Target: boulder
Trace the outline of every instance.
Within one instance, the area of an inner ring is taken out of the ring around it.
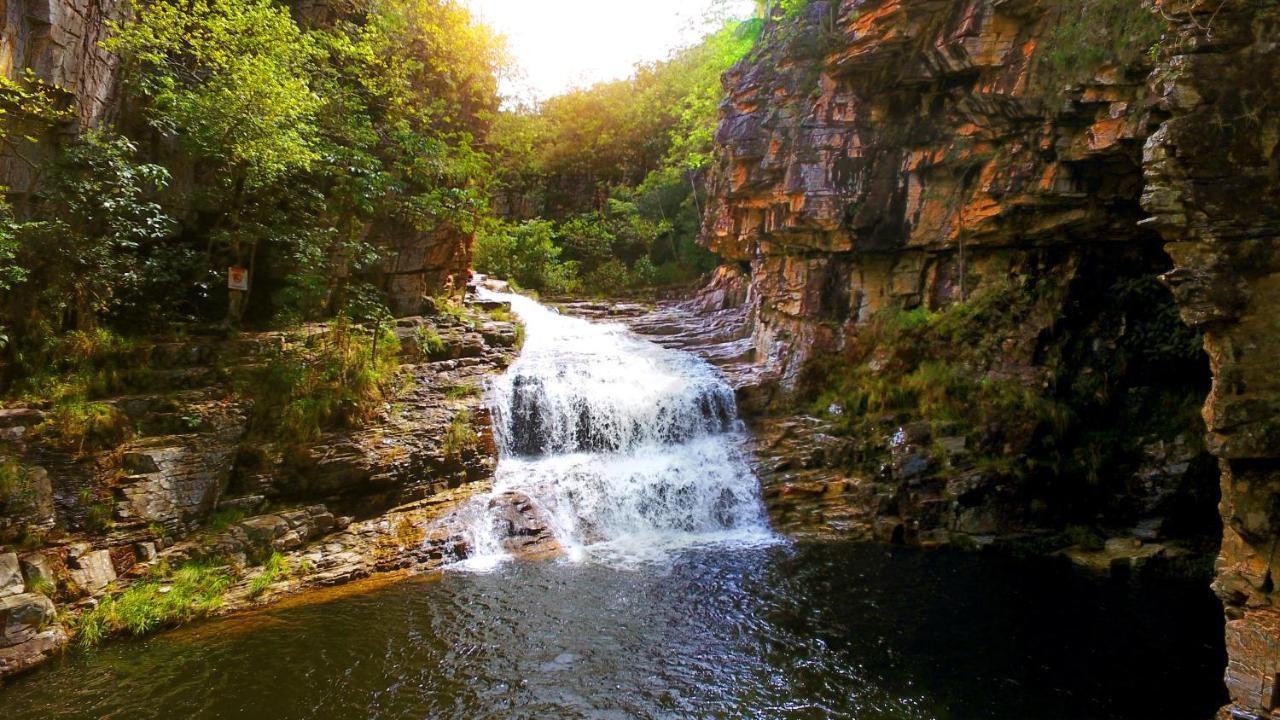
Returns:
[[[52,587],[56,582],[54,564],[48,555],[41,553],[28,553],[21,556],[19,560],[22,574],[28,587],[43,584]]]
[[[77,586],[91,593],[96,593],[104,589],[112,582],[116,580],[117,575],[108,550],[97,550],[81,554],[73,560],[69,572],[70,576]]]
[[[0,554],[0,598],[23,594],[25,590],[25,585],[18,557],[15,553]]]
[[[60,625],[55,625],[35,635],[35,636],[26,642],[9,647],[0,647],[0,678],[25,671],[38,665],[61,650],[67,644],[68,638],[66,632]]]
[[[55,622],[56,618],[55,607],[52,601],[45,596],[32,593],[27,593],[0,598],[0,647],[10,647],[30,641]]]

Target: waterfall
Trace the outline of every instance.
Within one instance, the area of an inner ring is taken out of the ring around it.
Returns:
[[[733,392],[718,371],[692,354],[663,348],[636,336],[621,325],[594,323],[562,315],[524,296],[488,293],[487,298],[509,302],[526,327],[526,342],[518,360],[486,389],[500,452],[492,498],[517,493],[531,500],[571,559],[593,558],[622,564],[660,557],[673,549],[711,543],[759,543],[771,540],[756,481],[747,460]],[[485,570],[504,559],[503,530],[506,525],[483,497],[464,511],[465,567]]]

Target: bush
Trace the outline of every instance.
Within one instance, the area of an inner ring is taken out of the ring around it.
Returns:
[[[246,390],[255,402],[250,430],[258,437],[272,437],[290,444],[303,444],[313,440],[325,430],[338,427],[359,428],[374,420],[398,392],[400,381],[397,338],[390,330],[380,329],[377,336],[344,320],[336,320],[321,332],[306,338],[296,339],[275,351],[261,374]]]
[[[561,250],[553,241],[554,226],[550,221],[540,220],[514,224],[492,219],[481,228],[476,240],[474,265],[480,272],[512,281],[524,288],[555,294],[570,293],[577,289],[578,264],[560,260]]]

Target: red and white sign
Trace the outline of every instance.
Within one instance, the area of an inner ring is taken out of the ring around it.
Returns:
[[[228,268],[228,285],[229,289],[248,292],[249,288],[249,272],[247,268],[233,266]]]

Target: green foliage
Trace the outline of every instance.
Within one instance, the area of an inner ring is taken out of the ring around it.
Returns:
[[[479,396],[482,392],[481,388],[476,385],[457,385],[447,389],[445,393],[446,397],[452,400],[459,400]]]
[[[443,339],[439,333],[434,327],[424,326],[420,326],[415,329],[415,341],[423,353],[429,357],[442,357],[446,350],[446,345]]]
[[[14,395],[29,404],[52,404],[92,400],[125,391],[139,389],[145,386],[150,375],[143,355],[136,343],[104,328],[86,331],[73,331],[60,336],[52,333],[46,334],[39,345],[17,348],[15,360],[23,376],[11,389]]]
[[[259,437],[271,437],[290,444],[300,444],[313,440],[325,430],[337,427],[359,428],[379,416],[400,388],[399,346],[394,333],[383,328],[378,336],[338,319],[321,331],[306,337],[292,339],[273,353],[259,377],[245,390],[255,400],[250,430]]]
[[[256,598],[263,594],[271,585],[290,576],[293,572],[293,568],[288,558],[278,552],[273,552],[264,564],[263,571],[252,580],[248,588],[248,597]]]
[[[108,449],[119,445],[131,436],[132,428],[127,417],[110,403],[75,400],[64,400],[55,404],[44,421],[37,429],[41,434],[51,437],[68,446],[75,446],[80,452]]]
[[[500,212],[516,219],[539,215],[555,225],[541,228],[539,241],[550,237],[550,244],[527,243],[542,253],[536,262],[514,263],[526,267],[553,268],[558,259],[565,269],[552,293],[577,289],[570,274],[582,278],[582,287],[591,292],[614,292],[626,288],[687,281],[715,266],[715,258],[696,244],[704,204],[698,195],[714,144],[713,137],[722,96],[720,76],[753,46],[761,30],[761,22],[731,23],[665,61],[640,66],[632,78],[568,92],[537,107],[504,114],[496,124],[492,139],[498,156],[497,179]],[[527,271],[523,281],[508,267],[488,272],[513,279],[525,287],[546,288],[545,271]],[[505,232],[487,232],[493,251],[484,252],[481,267],[501,268],[500,249],[516,243],[498,241]],[[546,258],[548,249],[561,249],[562,255]]]
[[[24,282],[14,287],[15,314],[29,324],[32,317],[65,320],[78,329],[94,329],[99,317],[111,308],[149,273],[149,248],[167,238],[172,226],[169,218],[150,197],[169,182],[168,172],[159,166],[137,162],[137,146],[125,138],[92,131],[68,147],[49,170],[41,188],[35,195],[29,220],[9,224],[8,232],[19,243],[16,260],[24,269]]]
[[[464,409],[454,415],[444,436],[442,448],[445,455],[452,458],[460,458],[464,453],[475,449],[479,443],[479,437],[474,428],[475,420],[470,410]]]
[[[152,124],[162,132],[179,134],[197,155],[244,172],[249,189],[257,188],[294,170],[307,168],[317,158],[315,117],[322,103],[307,84],[308,64],[316,51],[312,42],[292,20],[286,8],[270,0],[153,0],[140,6],[134,20],[119,24],[106,47],[123,55],[134,69],[129,75],[132,88],[148,99],[147,112]]]
[[[25,68],[18,79],[9,78],[7,74],[0,77],[0,144],[29,164],[33,162],[17,149],[23,144],[33,144],[39,142],[44,134],[58,125],[72,120],[76,117],[69,95],[38,78],[30,68]]]
[[[40,576],[32,580],[27,583],[27,592],[43,595],[47,597],[51,597],[55,595],[57,591],[56,584],[47,578]]]
[[[160,563],[147,579],[136,582],[121,593],[103,598],[95,608],[84,613],[73,623],[78,645],[87,649],[97,645],[110,636],[121,634],[141,636],[161,628],[208,616],[223,605],[222,595],[230,586],[232,578],[225,569],[209,563],[193,563],[171,571],[166,564]]]
[[[109,501],[91,503],[86,509],[85,520],[85,529],[91,533],[102,533],[114,526],[114,504]]]
[[[997,428],[1025,439],[1040,428],[1062,428],[1069,419],[1069,411],[1041,388],[1024,379],[999,373],[1003,342],[1024,327],[1039,327],[1051,321],[1054,303],[1050,293],[1010,282],[992,284],[964,303],[954,304],[941,311],[889,309],[881,312],[859,334],[855,353],[862,361],[832,360],[815,385],[814,412],[825,413],[832,405],[841,409],[834,422],[845,432],[856,432],[867,419],[886,414],[937,423],[959,422],[974,428]]]
[[[10,457],[2,457],[0,461],[0,508],[16,503],[22,503],[29,495],[31,490],[28,478],[29,468]]]
[[[562,250],[554,243],[554,226],[550,221],[538,220],[515,224],[494,219],[485,224],[477,235],[474,253],[474,264],[478,271],[510,280],[525,288],[556,294],[571,292],[578,287],[576,263],[560,261]]]
[[[1041,60],[1039,84],[1047,91],[1059,91],[1062,87],[1089,81],[1106,65],[1121,67],[1140,63],[1158,42],[1167,24],[1149,4],[1140,0],[1055,0],[1047,6],[1056,16],[1051,30],[1039,51]]]

